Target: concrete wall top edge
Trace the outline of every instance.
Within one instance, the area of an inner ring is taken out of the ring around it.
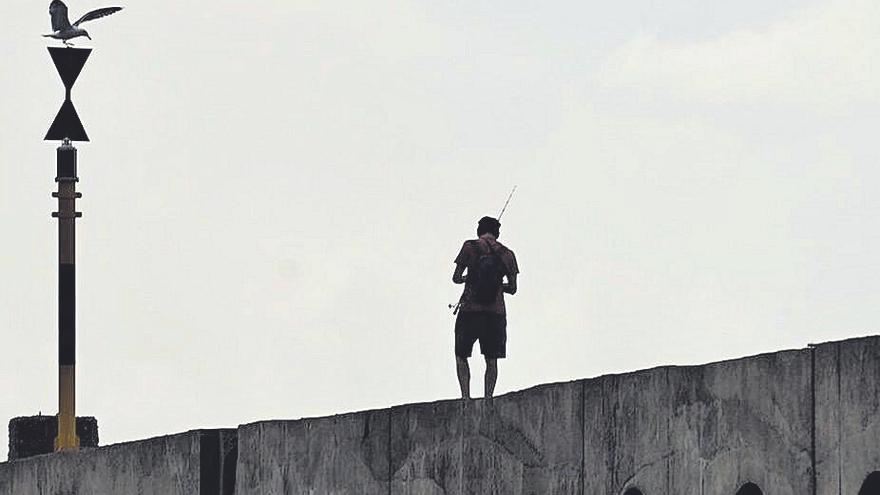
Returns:
[[[261,425],[281,423],[294,423],[304,421],[319,421],[337,418],[342,419],[357,415],[381,413],[405,408],[416,407],[435,407],[454,406],[460,403],[460,399],[442,399],[437,401],[402,404],[381,408],[377,408],[320,416],[314,416],[295,418],[281,418],[262,420],[240,424],[238,428],[244,428],[257,427]],[[506,397],[513,397],[552,387],[576,384],[585,380],[583,379],[577,379],[573,380],[545,383],[519,390],[512,391],[496,397],[496,400]],[[475,398],[471,401],[476,404],[483,403],[485,399],[481,398]]]
[[[841,340],[829,341],[816,344],[811,343],[802,348],[786,349],[782,349],[764,352],[752,355],[744,356],[721,360],[702,363],[683,365],[659,365],[654,367],[616,373],[608,373],[580,379],[573,381],[586,381],[604,379],[610,377],[620,377],[643,373],[653,372],[666,369],[693,369],[722,364],[740,361],[752,360],[777,356],[781,354],[791,354],[809,351],[810,347],[818,347],[842,344],[856,344],[861,341],[880,340],[880,335],[867,335],[865,336],[853,337]],[[536,387],[531,387],[520,391],[529,390]]]
[[[172,439],[190,436],[200,436],[206,433],[219,432],[236,432],[236,428],[217,428],[213,429],[195,429],[177,433],[133,440],[100,446],[96,448],[84,448],[77,452],[72,453],[68,452],[60,453],[63,455],[80,454],[85,453],[97,452],[140,445],[147,445],[153,443],[164,442]],[[50,453],[37,456],[30,457],[13,461],[0,462],[0,465],[16,463],[25,463],[35,459],[45,458],[58,454],[56,453]]]
[[[618,373],[611,373],[565,381],[561,381],[539,384],[523,389],[512,391],[496,397],[496,400],[504,397],[530,393],[544,388],[582,382],[596,382],[617,377],[623,377],[660,372],[664,370],[693,370],[744,361],[749,361],[778,358],[782,355],[794,355],[810,351],[810,347],[805,347],[794,349],[785,349],[765,352],[757,354],[698,364],[686,365],[661,365],[649,368]],[[395,405],[384,408],[378,408],[320,416],[293,418],[279,418],[252,422],[239,425],[239,427],[250,427],[262,424],[325,420],[336,417],[340,418],[355,415],[374,413],[409,407],[437,407],[449,403],[456,403],[460,399],[445,399],[436,401]],[[868,335],[870,336],[855,337],[838,341],[831,341],[820,344],[809,344],[809,346],[821,346],[880,339],[880,335]],[[474,401],[481,401],[484,399],[474,399]]]
[[[834,345],[847,344],[856,344],[874,340],[880,339],[880,335],[867,335],[863,336],[855,337],[839,340],[808,344],[809,346],[814,347],[821,347]]]
[[[216,432],[232,432],[236,431],[236,428],[202,428],[164,435],[160,435],[143,439],[139,439],[100,446],[96,449],[90,449],[93,450],[98,450],[108,448],[148,442],[156,442],[181,437],[199,435]]]
[[[809,347],[799,349],[790,349],[766,352],[758,354],[698,364],[682,365],[661,365],[649,368],[617,373],[610,373],[574,380],[587,382],[596,381],[613,378],[628,377],[637,375],[654,373],[666,370],[695,370],[720,365],[724,365],[732,363],[749,361],[772,358],[782,355],[797,354],[809,351]],[[524,392],[544,385],[537,385],[517,392]]]
[[[386,412],[395,407],[403,407],[401,406],[388,406],[390,407],[368,409],[327,415],[323,416],[312,416],[296,418],[278,418],[261,420],[240,424],[237,428],[243,428],[256,427],[263,425],[281,423],[290,423],[304,421],[310,421],[327,420],[335,418],[345,418],[359,415]]]
[[[39,415],[35,416],[20,416],[14,417],[10,419],[10,423],[21,420],[30,420],[35,417],[38,417]],[[77,420],[93,420],[96,418],[93,416],[87,416],[77,415]],[[57,417],[54,415],[50,415],[41,415],[44,417]]]

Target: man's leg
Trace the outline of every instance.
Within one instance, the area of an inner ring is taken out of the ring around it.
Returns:
[[[477,339],[476,335],[473,328],[474,318],[474,314],[466,312],[459,312],[455,324],[455,351],[457,375],[460,387],[462,399],[470,399],[470,372],[468,360],[472,353],[473,345]]]
[[[487,317],[486,331],[484,337],[481,341],[481,349],[484,355],[486,363],[486,368],[484,380],[484,398],[491,399],[494,395],[494,391],[498,375],[497,364],[498,359],[506,357],[506,316],[502,314],[498,315],[490,314]]]
[[[470,372],[467,358],[456,356],[456,366],[458,379],[460,387],[461,393],[463,399],[470,399],[470,393],[469,389],[470,379]]]
[[[484,396],[488,399],[493,397],[495,385],[497,380],[497,359],[486,357],[486,368],[484,380]]]

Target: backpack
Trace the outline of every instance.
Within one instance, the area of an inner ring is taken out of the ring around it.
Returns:
[[[501,259],[493,249],[491,245],[488,245],[489,251],[485,253],[481,252],[477,261],[474,272],[468,274],[468,281],[471,286],[472,300],[477,303],[486,304],[494,302],[502,285],[502,280],[506,272],[506,269]],[[476,242],[477,250],[480,243]]]

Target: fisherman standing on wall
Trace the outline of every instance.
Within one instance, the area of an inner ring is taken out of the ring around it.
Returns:
[[[514,253],[499,242],[500,222],[493,217],[484,217],[478,221],[477,239],[465,241],[455,261],[456,267],[452,277],[455,284],[466,284],[456,309],[457,315],[455,326],[455,350],[457,374],[463,399],[470,399],[470,372],[468,360],[472,353],[474,343],[479,339],[481,352],[485,356],[486,366],[484,381],[486,398],[492,398],[497,377],[497,360],[506,357],[506,312],[503,293],[515,294],[517,290],[517,275],[519,271]]]

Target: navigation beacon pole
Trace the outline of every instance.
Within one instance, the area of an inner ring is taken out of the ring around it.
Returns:
[[[77,149],[70,144],[70,140],[65,138],[61,146],[57,147],[57,175],[58,191],[53,193],[53,197],[58,198],[58,211],[52,213],[52,217],[57,217],[59,238],[58,305],[59,394],[58,435],[55,441],[55,451],[77,449],[80,443],[76,431],[75,394],[75,343],[76,339],[75,322],[75,219],[83,214],[75,211],[75,199],[82,197],[81,193],[76,192],[77,172]]]
[[[79,449],[80,441],[76,433],[75,382],[75,351],[76,347],[75,310],[75,219],[83,215],[75,209],[75,200],[83,195],[75,190],[79,179],[77,173],[77,151],[70,141],[89,141],[71,100],[71,89],[91,51],[87,49],[62,48],[50,47],[49,51],[65,87],[65,99],[44,140],[63,141],[57,149],[57,168],[56,173],[57,191],[51,195],[58,199],[58,211],[51,214],[58,219],[59,244],[58,299],[59,402],[57,435],[54,445],[56,451]]]

